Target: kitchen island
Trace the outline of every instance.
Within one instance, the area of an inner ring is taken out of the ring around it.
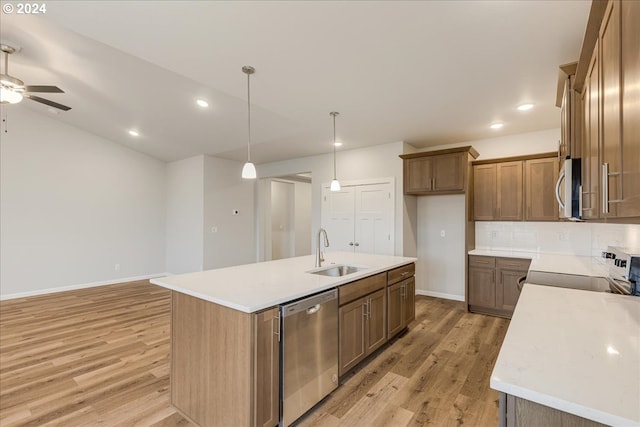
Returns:
[[[543,424],[552,425],[589,425],[640,426],[640,298],[607,293],[525,284],[503,343],[490,380],[490,387],[502,393],[501,408],[502,425],[510,426]]]
[[[394,289],[400,290],[397,285],[413,280],[415,258],[335,252],[326,254],[323,268],[339,265],[357,266],[359,271],[343,276],[336,277],[314,274],[315,256],[299,257],[153,279],[152,283],[172,290],[170,395],[172,405],[188,419],[200,426],[275,426],[279,420],[279,344],[280,332],[279,305],[337,287],[347,300],[369,298],[364,305],[370,311],[363,317],[372,320],[370,295],[385,292],[382,298],[384,310],[377,327],[370,330],[382,334],[384,342],[389,338],[387,323],[400,312],[389,304],[387,317],[387,298],[391,301],[392,287],[386,284],[394,282]],[[406,297],[409,287],[402,286],[402,292],[392,293]],[[358,360],[355,355],[349,354],[349,360]],[[361,314],[352,318],[363,322]],[[344,312],[348,316],[356,312]],[[353,303],[343,305],[350,308]]]

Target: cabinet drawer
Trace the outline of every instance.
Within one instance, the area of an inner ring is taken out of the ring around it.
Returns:
[[[367,295],[377,290],[382,289],[386,286],[387,273],[385,272],[343,285],[339,287],[339,305],[342,305],[366,295]]]
[[[400,281],[415,275],[415,263],[410,263],[412,264],[405,265],[389,271],[388,272],[387,284],[392,284]]]
[[[529,269],[530,261],[529,259],[511,258],[496,258],[496,267],[500,269],[521,270],[525,271]]]
[[[477,267],[494,268],[496,259],[490,256],[483,256],[469,255],[469,266]]]

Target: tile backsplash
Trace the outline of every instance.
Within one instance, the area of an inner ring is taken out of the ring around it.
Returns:
[[[640,249],[640,225],[562,222],[491,222],[479,221],[475,223],[476,229],[476,249],[483,249],[523,251],[570,254],[588,256],[597,256],[610,245]]]

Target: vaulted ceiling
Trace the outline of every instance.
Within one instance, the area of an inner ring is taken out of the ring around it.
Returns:
[[[347,149],[402,140],[421,147],[559,127],[559,110],[554,106],[558,65],[577,60],[590,6],[588,1],[56,1],[46,2],[46,13],[37,15],[0,14],[0,41],[22,49],[10,57],[10,74],[30,84],[55,84],[67,92],[46,97],[72,107],[68,112],[53,112],[47,107],[27,100],[4,108],[28,108],[168,162],[204,153],[239,160],[245,159],[247,137],[246,77],[241,71],[242,65],[253,65],[257,72],[251,77],[253,158],[258,163],[331,152],[332,126],[329,111],[339,111],[337,135]],[[523,113],[515,109],[522,102],[535,102],[535,109]],[[206,110],[194,105],[197,98],[206,99],[210,105]],[[502,131],[488,129],[493,121],[505,122]],[[135,127],[141,135],[134,139],[126,131]]]

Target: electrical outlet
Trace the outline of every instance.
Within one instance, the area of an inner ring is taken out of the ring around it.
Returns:
[[[218,231],[218,227],[216,226],[212,226],[211,229],[211,233],[217,233]]]
[[[440,231],[440,237],[444,238],[446,236],[446,232],[444,229]]]
[[[120,264],[118,263],[116,263],[114,267],[115,272],[116,271],[120,271]]]

